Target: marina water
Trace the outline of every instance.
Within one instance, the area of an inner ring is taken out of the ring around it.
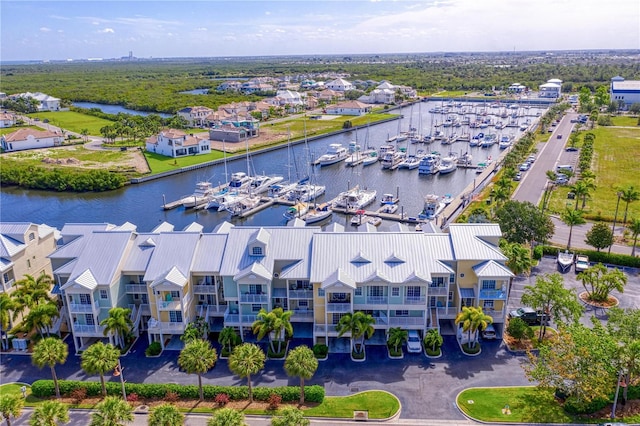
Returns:
[[[103,222],[121,224],[127,221],[137,225],[139,231],[149,231],[164,221],[171,223],[179,230],[195,221],[203,225],[207,233],[226,219],[235,224],[258,226],[285,225],[283,214],[287,206],[273,206],[244,219],[231,219],[228,212],[186,210],[182,207],[166,211],[162,209],[163,201],[173,201],[193,192],[197,181],[208,180],[215,184],[227,182],[232,172],[247,171],[247,160],[244,155],[227,162],[227,177],[223,164],[204,168],[103,193],[60,193],[4,187],[0,195],[1,220],[41,223],[60,228],[66,223],[81,222]],[[328,201],[352,186],[377,190],[379,200],[383,193],[399,193],[401,211],[410,216],[417,216],[422,209],[424,196],[430,194],[458,196],[477,176],[475,170],[459,168],[454,172],[443,175],[419,175],[417,170],[400,169],[393,171],[383,170],[379,163],[368,166],[346,167],[343,162],[325,167],[309,166],[309,161],[323,154],[330,143],[341,143],[346,147],[355,138],[361,146],[380,147],[389,137],[413,127],[424,134],[433,133],[436,122],[441,123],[447,116],[428,112],[442,102],[424,102],[396,111],[403,115],[402,119],[347,132],[292,146],[289,155],[285,144],[280,150],[250,155],[250,172],[278,175],[297,180],[308,175],[318,184],[327,186],[326,193],[317,202]],[[489,157],[496,159],[500,153],[498,143],[489,148],[469,147],[468,142],[456,142],[451,145],[442,145],[438,140],[428,144],[412,144],[407,141],[397,144],[412,153],[419,148],[429,152],[437,151],[444,155],[451,151],[458,154],[471,152],[475,164],[483,162]],[[486,133],[519,135],[522,131],[512,126],[498,131],[492,127],[484,129],[463,127],[453,129],[458,133]],[[527,117],[518,118],[523,124],[526,119],[535,120],[536,113],[543,112],[543,106],[532,107],[526,110]],[[344,215],[334,213],[332,220],[350,227]],[[367,207],[373,211],[379,207],[377,203]],[[381,229],[387,227],[388,223],[382,223]]]

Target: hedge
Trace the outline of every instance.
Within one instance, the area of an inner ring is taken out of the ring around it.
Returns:
[[[577,249],[570,249],[577,254],[583,254],[588,256],[590,262],[607,264],[627,267],[640,268],[640,257],[633,257],[629,255],[614,253],[608,253],[605,251],[601,251]],[[562,248],[551,246],[543,246],[544,253],[545,255],[556,256],[559,250],[565,250]]]
[[[127,394],[135,393],[141,398],[163,398],[168,391],[175,392],[180,398],[189,399],[199,399],[199,388],[195,385],[124,383]],[[286,402],[294,402],[299,400],[300,392],[300,386],[284,386],[280,387],[253,387],[253,395],[256,400],[267,401],[272,394],[277,394]],[[219,394],[227,394],[231,400],[239,400],[248,399],[248,386],[225,386],[203,385],[203,391],[205,398],[213,400]],[[61,395],[70,396],[75,389],[82,388],[87,389],[87,396],[100,396],[102,391],[100,382],[89,382],[58,380]],[[32,384],[31,390],[35,397],[48,397],[56,395],[53,380],[38,380]],[[324,388],[318,385],[305,386],[305,401],[321,403],[325,396]],[[116,396],[121,394],[121,384],[116,382],[106,382],[107,394]]]

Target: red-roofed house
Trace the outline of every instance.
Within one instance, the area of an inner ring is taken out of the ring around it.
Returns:
[[[29,128],[23,128],[11,133],[4,135],[0,138],[0,142],[3,149],[8,152],[51,147],[61,145],[64,140],[64,136],[58,133],[47,131],[40,131]]]
[[[147,151],[175,158],[190,155],[196,155],[210,153],[210,144],[208,139],[201,138],[177,129],[164,129],[159,134],[149,137],[146,141],[146,147]]]
[[[14,126],[16,122],[16,118],[15,115],[8,113],[0,113],[0,128],[5,128]]]

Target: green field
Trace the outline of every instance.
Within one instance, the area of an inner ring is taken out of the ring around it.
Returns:
[[[638,175],[640,156],[640,128],[635,129],[599,127],[589,131],[596,135],[592,168],[596,176],[596,189],[586,204],[585,213],[591,217],[600,215],[603,219],[612,221],[614,217],[617,199],[617,189],[633,185],[640,189]],[[567,186],[555,189],[549,205],[549,211],[556,213],[562,212],[566,206],[574,207],[575,201],[567,199],[567,195],[571,188]],[[640,202],[636,202],[629,205],[628,217],[640,217]],[[625,206],[622,201],[619,211],[618,219],[620,219]]]
[[[614,126],[638,126],[638,116],[612,116],[611,119]]]
[[[77,133],[81,133],[83,129],[87,129],[89,135],[99,136],[101,128],[108,125],[113,125],[112,121],[107,120],[92,116],[70,111],[61,111],[57,112],[41,112],[28,115],[31,118],[38,118],[41,120],[48,119],[51,124],[57,127]]]

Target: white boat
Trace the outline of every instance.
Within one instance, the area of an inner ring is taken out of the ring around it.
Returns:
[[[451,194],[445,194],[442,198],[442,202],[446,205],[450,204],[453,200],[454,199]]]
[[[362,165],[365,166],[371,165],[376,163],[377,161],[378,163],[378,157],[377,152],[373,151],[374,152],[370,152],[368,156],[364,157],[362,161]]]
[[[418,169],[418,174],[434,174],[438,173],[439,169],[440,160],[440,156],[434,153],[431,153],[422,158],[419,164]]]
[[[496,135],[492,134],[487,134],[480,143],[480,147],[485,148],[487,148],[493,146],[497,141]]]
[[[236,192],[230,192],[227,188],[213,195],[204,208],[211,209],[220,211],[224,210],[227,205],[231,204],[231,202],[237,200],[240,195]]]
[[[448,156],[442,158],[438,167],[439,174],[445,174],[450,173],[456,170],[457,166],[457,156],[451,154]]]
[[[285,219],[290,220],[303,215],[306,214],[309,208],[307,203],[299,202],[294,205],[288,208],[283,215]]]
[[[571,266],[574,262],[574,254],[566,250],[564,252],[559,250],[558,253],[557,262],[561,268],[562,272],[566,272]]]
[[[288,199],[291,201],[296,201],[309,202],[314,200],[325,193],[327,187],[323,185],[317,185],[309,183],[307,180],[304,180],[299,183],[296,186],[288,195]]]
[[[299,218],[307,224],[317,223],[328,218],[332,216],[333,212],[329,204],[324,203],[308,210],[306,214],[303,215]]]
[[[399,169],[404,168],[406,168],[410,170],[417,168],[419,166],[420,160],[417,156],[413,155],[409,155],[409,156],[405,158],[402,162],[399,163],[398,167]]]
[[[259,175],[251,178],[251,181],[249,185],[249,192],[253,194],[260,194],[268,191],[271,186],[278,183],[282,182],[284,178],[281,176],[277,176]]]
[[[403,161],[405,157],[405,153],[400,151],[396,151],[392,152],[386,152],[381,161],[383,169],[394,169]]]
[[[242,197],[238,200],[227,207],[226,206],[226,210],[231,213],[232,216],[239,216],[246,212],[251,210],[258,206],[261,200],[260,197],[246,195],[248,196]]]
[[[519,126],[519,130],[522,131],[526,131],[528,129],[528,125],[527,124],[523,124]]]
[[[472,159],[473,159],[472,155],[468,152],[466,152],[459,157],[457,161],[458,166],[460,166],[469,167],[472,163]]]
[[[380,201],[382,205],[392,204],[396,204],[399,202],[399,198],[397,197],[393,194],[389,193],[384,193],[386,194],[383,194]]]
[[[399,208],[397,204],[384,204],[379,210],[378,208],[378,212],[383,213],[390,214],[394,214],[398,209]]]
[[[346,148],[340,144],[334,143],[330,144],[325,154],[321,155],[315,162],[315,164],[319,164],[321,166],[325,166],[334,164],[346,159],[349,154]]]
[[[499,148],[501,149],[505,149],[511,146],[513,138],[509,136],[505,135],[503,136],[502,136],[499,142]]]
[[[267,191],[267,197],[273,198],[288,197],[289,193],[295,189],[298,183],[277,183],[270,186]]]
[[[231,175],[231,179],[228,186],[229,186],[230,191],[239,191],[244,189],[248,187],[252,182],[252,178],[244,172],[236,172]]]
[[[445,205],[438,196],[433,194],[430,194],[425,196],[423,209],[418,216],[419,219],[424,220],[432,220],[444,209]]]
[[[368,222],[369,216],[366,215],[364,210],[358,210],[355,215],[351,218],[350,223],[354,226],[358,226]]]
[[[354,167],[358,165],[364,161],[365,155],[363,152],[357,151],[352,153],[345,159],[345,165],[349,167]]]
[[[388,153],[392,153],[396,151],[396,147],[392,145],[387,144],[383,144],[385,145],[380,146],[377,156],[379,161],[382,161],[384,156]]]
[[[335,202],[335,207],[343,208],[349,211],[355,211],[360,210],[375,201],[377,194],[377,190],[362,190],[357,186],[349,190],[341,193],[340,193]]]
[[[181,201],[185,208],[192,208],[207,203],[216,190],[212,185],[211,182],[206,181],[196,182],[196,187],[193,194],[183,197]]]

